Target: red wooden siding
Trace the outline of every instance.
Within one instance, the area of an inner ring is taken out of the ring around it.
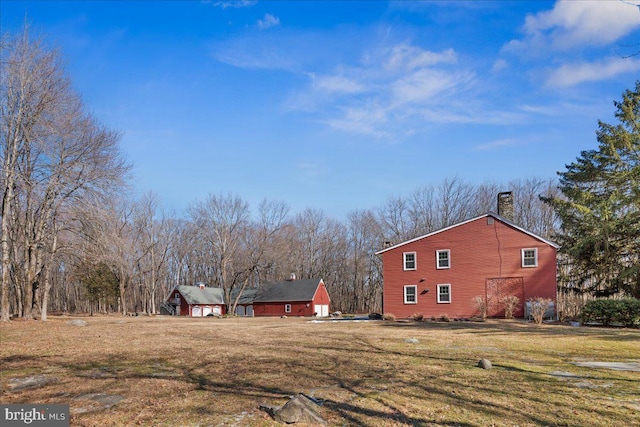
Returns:
[[[254,316],[301,316],[308,317],[313,315],[313,309],[311,301],[307,302],[291,302],[287,303],[281,302],[262,302],[254,304]],[[285,304],[291,304],[291,312],[285,312]]]
[[[315,305],[330,305],[330,298],[323,282],[320,282],[317,288],[312,300],[308,301],[269,302],[254,302],[254,316],[295,316],[310,317],[314,315]],[[285,312],[285,304],[291,304],[291,312]]]
[[[330,303],[330,298],[324,282],[320,282],[320,283],[313,298],[313,303],[316,305],[329,305]]]
[[[521,306],[516,314],[522,315],[523,300],[539,296],[556,300],[556,248],[495,218],[483,216],[477,219],[389,250],[382,253],[384,282],[383,300],[385,313],[391,313],[400,318],[411,317],[414,313],[438,317],[444,313],[453,318],[467,318],[479,313],[473,300],[475,296],[487,297],[487,279],[514,278],[509,285],[521,299]],[[538,267],[522,268],[522,251],[526,248],[537,248]],[[436,269],[436,250],[450,250],[450,269]],[[437,284],[450,284],[451,303],[438,303]],[[417,303],[413,304],[404,304],[404,285],[417,285]],[[405,252],[416,252],[416,270],[403,271],[403,256]],[[521,292],[513,283],[522,282]],[[499,315],[501,311],[495,308],[493,314]]]

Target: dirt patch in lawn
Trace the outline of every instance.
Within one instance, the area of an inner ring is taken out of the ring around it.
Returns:
[[[332,426],[509,426],[560,425],[625,426],[639,414],[640,372],[595,369],[570,363],[577,360],[604,360],[617,363],[636,363],[640,331],[566,327],[557,325],[538,326],[518,321],[491,321],[483,323],[371,322],[317,322],[295,318],[216,318],[194,319],[156,316],[143,318],[101,317],[80,319],[87,323],[80,328],[69,323],[70,318],[58,317],[46,322],[12,322],[0,324],[0,382],[2,403],[69,403],[72,426],[278,426],[260,405],[280,406],[300,392],[319,403],[318,412]],[[8,386],[18,378],[41,377],[56,379],[37,387],[11,391]],[[570,371],[582,380],[608,387],[577,387],[548,373]],[[492,370],[477,368],[478,359],[490,359]]]

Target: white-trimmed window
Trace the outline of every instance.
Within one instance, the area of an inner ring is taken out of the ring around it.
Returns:
[[[436,263],[437,269],[449,269],[451,265],[450,252],[449,248],[445,250],[437,250],[436,253]]]
[[[537,248],[526,248],[521,250],[522,262],[522,268],[538,267],[538,257]]]
[[[451,285],[449,284],[438,284],[437,287],[437,302],[440,303],[451,303]]]
[[[417,286],[415,285],[405,285],[404,288],[404,303],[407,304],[416,304],[417,302]]]
[[[403,262],[404,270],[416,270],[417,267],[416,252],[406,252],[404,253],[403,254]]]
[[[285,313],[291,313],[291,304],[285,304]]]

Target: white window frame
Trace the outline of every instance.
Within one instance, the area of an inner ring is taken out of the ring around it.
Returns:
[[[291,304],[285,304],[285,313],[291,313],[292,308]]]
[[[450,304],[452,299],[451,284],[438,284],[437,287],[437,302],[440,304]],[[447,301],[442,301],[441,298],[441,289],[446,287],[447,289],[448,287],[448,292],[449,300]]]
[[[417,270],[417,253],[415,252],[404,252],[403,255],[403,270],[406,271],[412,271]],[[413,267],[411,268],[407,268],[407,255],[413,255]]]
[[[522,268],[533,268],[538,267],[538,249],[536,248],[523,248],[521,251],[521,258]],[[533,260],[534,264],[527,264],[526,265],[525,260],[530,260],[531,258],[529,257],[525,258],[525,253],[528,251],[533,251],[534,255]]]
[[[404,304],[417,304],[417,299],[418,295],[417,290],[417,285],[406,285],[405,284],[403,293],[404,299]],[[414,295],[414,301],[408,301],[407,296],[407,291],[409,288],[413,288],[414,292],[413,297]]]
[[[450,249],[447,249],[443,250],[436,250],[436,268],[439,269],[450,269],[451,267],[451,253]],[[446,253],[447,255],[447,266],[440,266],[440,254],[442,253]]]

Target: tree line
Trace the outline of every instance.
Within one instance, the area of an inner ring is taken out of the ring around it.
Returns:
[[[389,242],[398,243],[496,209],[496,194],[507,189],[514,193],[514,222],[540,236],[562,242],[561,289],[568,295],[627,293],[638,298],[640,234],[638,217],[640,209],[638,85],[617,104],[621,126],[599,125],[600,149],[583,153],[558,179],[528,178],[502,183],[469,183],[455,177],[414,189],[410,194],[390,195],[380,207],[351,211],[342,222],[313,207],[293,214],[285,201],[265,200],[254,207],[234,193],[213,193],[190,204],[181,218],[161,211],[159,198],[151,193],[134,197],[130,191],[130,166],[118,148],[120,135],[98,123],[72,88],[57,51],[47,49],[43,41],[30,38],[26,29],[21,35],[2,35],[1,92],[2,228],[2,282],[0,302],[1,320],[8,320],[10,316],[47,319],[47,312],[156,313],[172,287],[200,282],[223,289],[230,311],[235,309],[237,291],[284,279],[294,272],[298,278],[323,278],[332,299],[332,309],[347,312],[380,312],[383,286],[380,258],[373,254]]]

